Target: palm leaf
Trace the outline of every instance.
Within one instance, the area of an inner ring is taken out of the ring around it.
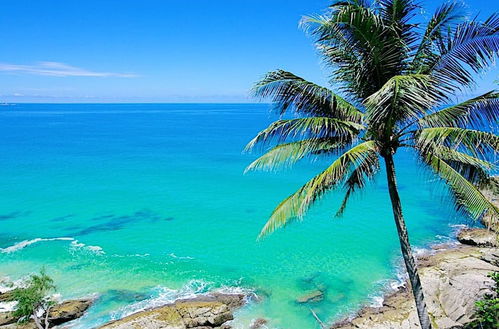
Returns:
[[[272,142],[283,142],[291,138],[316,138],[337,137],[346,142],[350,142],[364,127],[358,123],[327,117],[307,117],[302,118],[283,120],[279,120],[273,123],[267,128],[263,130],[254,138],[249,142],[245,149],[247,151],[251,150],[258,144],[264,146]]]
[[[330,152],[342,148],[346,145],[335,138],[320,138],[318,139],[310,139],[277,145],[262,156],[257,159],[248,166],[245,171],[246,172],[253,170],[274,170],[282,166],[287,167],[297,162],[307,156],[313,154]]]
[[[351,173],[345,183],[346,192],[343,200],[338,211],[336,212],[335,217],[341,217],[346,209],[347,204],[351,195],[355,192],[355,190],[363,188],[368,180],[374,176],[378,172],[379,168],[379,158],[377,152],[370,152],[366,157],[360,160],[357,166]]]
[[[416,144],[418,148],[424,152],[431,152],[431,149],[436,146],[446,146],[455,149],[464,149],[466,150],[475,156],[485,156],[489,152],[497,152],[499,149],[499,137],[492,133],[469,129],[450,127],[435,127],[433,128],[425,128],[418,131],[416,138]]]
[[[436,41],[442,38],[442,33],[449,31],[455,31],[456,25],[464,19],[465,15],[461,4],[457,2],[447,2],[438,7],[433,16],[427,24],[425,32],[422,37],[419,47],[414,56],[414,60],[411,64],[411,71],[415,73],[420,73],[424,74],[429,72],[429,68],[438,60],[439,55],[436,51]]]
[[[403,24],[404,16],[404,11],[393,10],[391,23],[387,25],[386,18],[377,11],[377,7],[372,5],[367,1],[343,1],[331,6],[331,13],[324,15],[304,18],[302,25],[304,25],[317,42],[318,48],[322,53],[326,63],[333,69],[333,81],[348,93],[356,96],[358,100],[363,100],[384,85],[392,76],[401,74],[408,56],[407,45],[410,33],[409,28]]]
[[[314,202],[324,195],[324,193],[337,186],[343,181],[351,167],[357,164],[373,152],[377,152],[376,144],[372,141],[368,141],[360,144],[352,148],[344,153],[325,170],[308,182],[297,191],[279,204],[276,208],[260,233],[259,237],[262,237],[289,223],[290,220],[298,218],[301,219],[305,213]]]
[[[456,105],[445,108],[431,114],[425,116],[419,120],[419,125],[423,127],[434,127],[451,126],[464,128],[468,127],[475,128],[482,128],[490,124],[496,125],[499,120],[499,93],[493,92],[489,92],[479,96]]]
[[[295,112],[310,115],[331,117],[343,120],[347,120],[356,122],[360,122],[363,113],[353,105],[340,96],[328,89],[315,84],[284,70],[277,70],[268,73],[262,80],[257,83],[253,89],[253,94],[258,97],[269,98],[273,101],[276,108],[283,114],[292,108]]]
[[[471,86],[474,82],[475,76],[472,72],[477,73],[489,67],[493,63],[499,52],[499,14],[496,13],[489,17],[486,21],[482,23],[475,20],[463,23],[457,26],[455,32],[445,38],[441,38],[438,43],[439,53],[438,59],[434,61],[429,70],[440,82],[455,89],[459,90],[463,86]]]
[[[370,128],[378,129],[392,128],[396,123],[406,121],[412,118],[416,118],[424,114],[427,109],[441,100],[440,95],[437,91],[431,76],[423,75],[412,74],[412,75],[395,76],[388,81],[381,89],[366,99],[365,105],[367,109],[366,116],[366,121]]]
[[[440,158],[432,154],[428,154],[422,158],[438,175],[448,183],[455,198],[458,210],[465,209],[474,219],[478,219],[485,215],[490,216],[495,222],[499,217],[499,209],[494,205],[481,193],[479,189],[464,177],[450,165]]]

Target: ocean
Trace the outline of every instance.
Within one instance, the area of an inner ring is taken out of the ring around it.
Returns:
[[[400,279],[400,252],[383,169],[368,187],[354,195],[342,219],[333,217],[343,197],[343,191],[331,192],[313,208],[305,218],[259,241],[255,238],[276,205],[332,161],[324,158],[306,160],[292,168],[276,172],[242,172],[259,154],[242,152],[247,142],[277,117],[267,104],[17,104],[0,107],[0,277],[15,281],[43,268],[54,280],[61,298],[96,296],[97,302],[84,317],[76,321],[73,328],[91,328],[139,310],[213,290],[254,292],[261,297],[259,302],[252,301],[236,313],[234,328],[247,328],[252,319],[263,317],[269,320],[269,328],[292,329],[320,328],[310,308],[325,322],[337,320],[357,310],[360,305],[378,302],[383,292]],[[395,157],[401,197],[412,244],[418,250],[440,243],[452,241],[456,225],[473,223],[453,210],[446,187],[419,163],[411,152],[400,150]],[[311,304],[300,304],[296,300],[319,287],[325,291],[324,300]]]

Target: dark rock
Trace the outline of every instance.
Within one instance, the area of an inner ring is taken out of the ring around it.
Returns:
[[[253,320],[249,328],[252,329],[259,329],[264,327],[268,322],[266,319],[262,318],[258,318],[254,320]]]
[[[210,294],[219,302],[220,302],[227,305],[231,311],[232,311],[241,307],[245,304],[245,295],[243,294],[229,294],[215,293]]]
[[[457,237],[458,241],[463,244],[475,246],[486,247],[493,247],[498,246],[498,235],[493,231],[485,229],[463,229],[458,233]]]

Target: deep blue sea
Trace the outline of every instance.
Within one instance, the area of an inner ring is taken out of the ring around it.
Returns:
[[[252,319],[263,317],[269,319],[269,328],[293,329],[319,328],[310,308],[326,323],[355,311],[361,304],[375,302],[380,295],[398,276],[399,248],[383,170],[367,188],[354,196],[342,218],[333,218],[343,196],[343,191],[331,193],[314,207],[302,222],[295,223],[259,242],[256,237],[275,206],[328,164],[333,159],[313,159],[281,172],[260,172],[243,174],[244,169],[258,154],[243,154],[244,145],[259,131],[278,118],[267,104],[18,104],[0,107],[0,277],[17,280],[44,267],[54,279],[62,299],[98,295],[97,302],[87,315],[76,322],[74,328],[90,328],[141,309],[216,289],[228,291],[253,291],[262,297],[260,303],[252,302],[238,312],[234,328],[247,328]],[[456,225],[471,223],[450,207],[448,191],[430,172],[418,165],[413,154],[400,151],[396,156],[399,186],[412,243],[419,249],[450,240]],[[325,288],[325,300],[312,304],[298,304],[296,299],[318,288]]]

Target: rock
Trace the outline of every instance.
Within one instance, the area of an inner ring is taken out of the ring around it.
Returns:
[[[321,301],[324,299],[324,295],[323,291],[319,290],[315,290],[305,295],[298,298],[297,298],[296,302],[301,304],[306,303],[320,302]]]
[[[93,300],[85,299],[80,300],[72,300],[66,301],[51,308],[49,315],[49,322],[51,327],[76,319],[82,316],[87,309],[91,306]],[[36,325],[31,321],[22,325],[18,325],[17,322],[18,318],[13,316],[11,312],[0,313],[0,329],[27,329],[36,328]]]
[[[172,304],[136,313],[119,320],[111,322],[101,327],[101,329],[121,329],[136,328],[159,329],[185,329],[189,328],[202,329],[224,328],[229,329],[230,327],[226,322],[233,320],[233,310],[244,305],[245,296],[238,294],[229,294],[213,293],[213,294],[185,300],[179,300]]]
[[[470,322],[475,308],[475,301],[482,298],[484,294],[491,293],[494,283],[486,274],[499,270],[499,266],[494,265],[498,248],[482,248],[467,246],[461,246],[457,248],[440,251],[433,255],[420,259],[418,264],[428,311],[434,323],[436,328],[442,329],[461,328]],[[407,288],[401,288],[400,290],[389,295],[385,299],[382,307],[368,307],[361,310],[353,319],[335,324],[332,328],[340,329],[420,329],[412,294]]]
[[[231,311],[232,311],[241,307],[246,303],[245,298],[247,297],[243,294],[230,294],[216,293],[216,292],[211,294],[211,296],[215,298],[215,300],[227,305]]]
[[[268,322],[266,319],[262,318],[259,318],[252,321],[249,327],[251,329],[256,329],[265,328]]]
[[[499,245],[498,241],[498,234],[491,230],[485,229],[478,229],[463,229],[458,233],[457,238],[461,243],[468,245],[486,247],[494,247]]]
[[[34,322],[31,321],[24,324],[20,324],[14,323],[1,326],[0,325],[0,329],[38,329]]]
[[[17,318],[13,316],[12,312],[2,312],[4,313],[0,313],[0,326],[1,326],[9,324],[14,323],[17,321]]]
[[[63,323],[71,321],[78,318],[82,316],[86,310],[90,307],[93,301],[90,299],[83,299],[79,300],[73,300],[65,301],[51,308],[49,312],[49,321],[52,327]]]
[[[10,291],[5,291],[7,292],[0,293],[0,302],[6,302],[11,301],[13,290],[8,290]]]

